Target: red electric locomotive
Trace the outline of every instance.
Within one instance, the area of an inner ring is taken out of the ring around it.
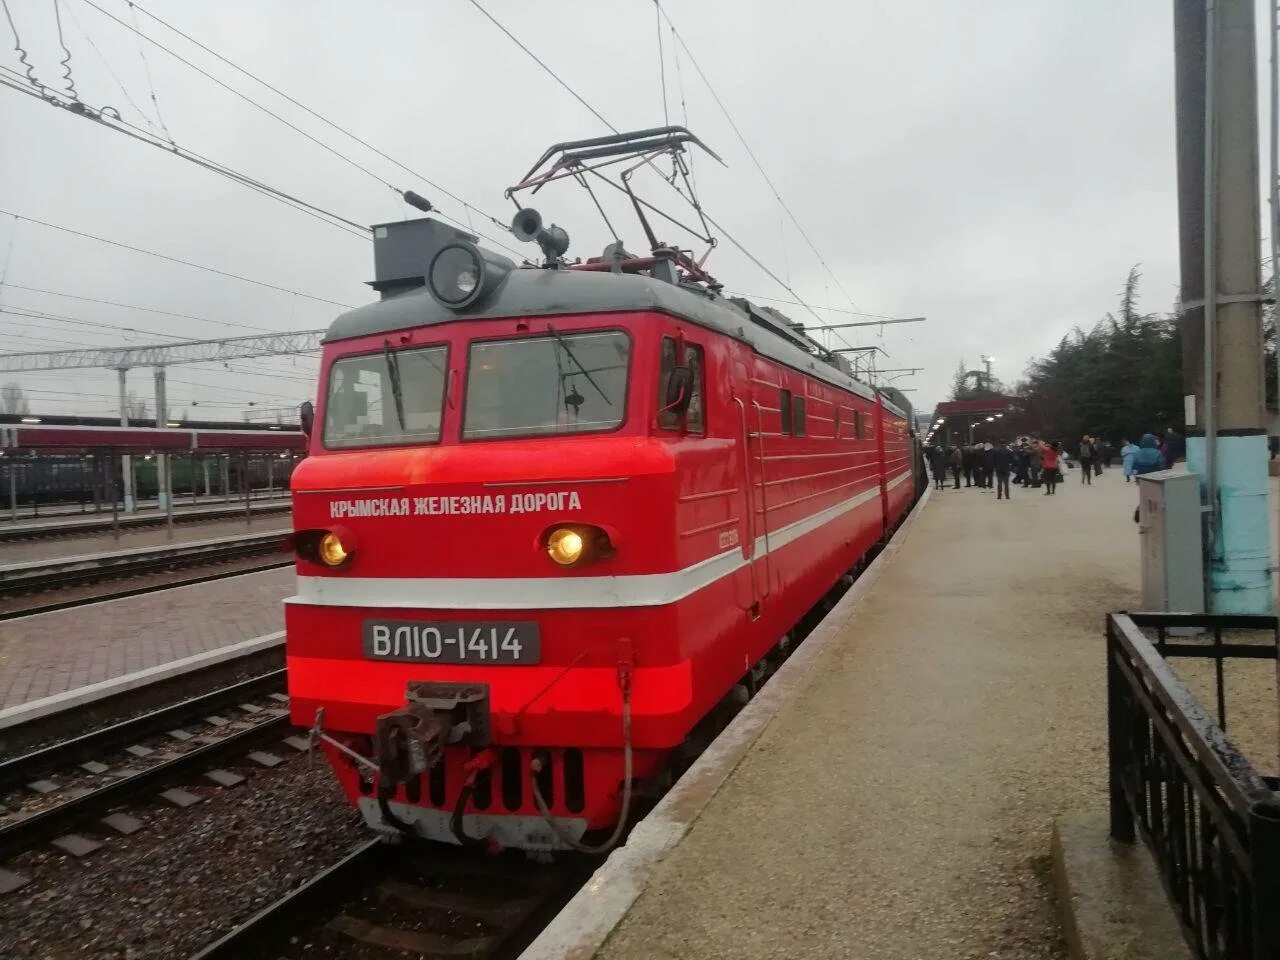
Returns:
[[[325,337],[318,401],[304,413],[311,454],[292,475],[298,589],[286,606],[288,680],[293,719],[321,738],[342,786],[372,827],[443,841],[548,850],[616,840],[633,787],[659,776],[695,726],[738,685],[752,686],[781,637],[900,520],[916,491],[908,413],[850,373],[777,312],[722,297],[699,261],[653,240],[650,257],[632,257],[617,243],[600,260],[566,264],[567,236],[526,208],[517,214],[512,233],[539,242],[546,262],[518,266],[431,217],[375,227],[376,289],[383,299],[340,316]],[[522,187],[623,156],[675,158],[695,139],[680,127],[557,146],[555,164]]]

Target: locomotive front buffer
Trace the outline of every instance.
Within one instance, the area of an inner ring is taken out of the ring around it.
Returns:
[[[487,747],[490,742],[490,705],[488,684],[415,681],[407,685],[405,706],[377,717],[374,739],[380,788],[384,791],[391,791],[418,778],[442,760],[444,747],[450,744],[463,744],[479,748]]]

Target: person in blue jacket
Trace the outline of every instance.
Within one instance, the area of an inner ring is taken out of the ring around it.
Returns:
[[[1126,437],[1120,451],[1122,459],[1122,466],[1126,483],[1130,483],[1134,472],[1133,468],[1135,458],[1140,448]]]
[[[1157,437],[1151,433],[1147,433],[1142,436],[1138,450],[1134,457],[1133,466],[1133,475],[1140,475],[1157,471],[1164,469],[1164,455],[1160,449]],[[1139,521],[1139,508],[1135,508],[1134,515],[1134,523]]]

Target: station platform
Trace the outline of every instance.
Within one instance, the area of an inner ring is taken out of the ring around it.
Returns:
[[[872,960],[1060,958],[1066,956],[1049,886],[1051,823],[1061,813],[1106,809],[1104,615],[1137,604],[1140,585],[1138,532],[1132,518],[1138,492],[1116,468],[1085,487],[1074,469],[1054,497],[1015,486],[1008,502],[978,488],[932,491],[875,563],[793,656],[529,948],[521,960],[598,957],[608,960],[755,960],[810,957]]]
[[[283,629],[283,598],[293,591],[294,569],[285,567],[23,617],[0,622],[0,727],[4,726],[4,713],[18,713],[25,706],[123,677],[128,677],[277,634]]]

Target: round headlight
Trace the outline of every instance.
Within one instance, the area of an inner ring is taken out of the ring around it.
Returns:
[[[547,552],[554,561],[563,566],[570,566],[578,562],[582,557],[585,546],[584,540],[580,533],[570,528],[558,528],[551,533],[547,540]]]
[[[426,272],[428,290],[439,302],[450,309],[459,310],[469,307],[492,294],[515,267],[512,261],[465,241],[458,240],[440,248],[431,259]]]
[[[316,554],[322,564],[329,567],[336,568],[345,563],[350,555],[337,535],[331,532],[327,532],[320,539],[316,548]]]
[[[431,293],[448,306],[461,306],[466,304],[479,288],[483,266],[473,250],[461,245],[451,245],[440,250],[431,263],[429,274]]]

